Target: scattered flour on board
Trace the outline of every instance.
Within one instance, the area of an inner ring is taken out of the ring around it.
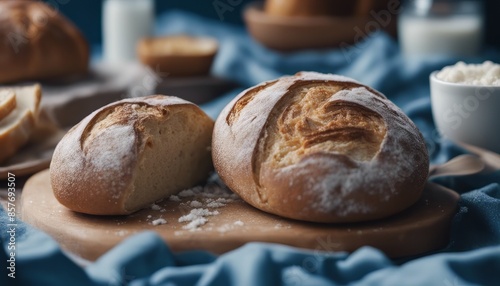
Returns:
[[[242,220],[238,220],[230,224],[225,224],[217,228],[217,231],[223,233],[233,230],[237,227],[239,227],[244,226],[244,222],[240,221]]]
[[[129,233],[127,232],[129,231],[124,230],[121,230],[114,233],[119,236],[124,236]]]
[[[171,195],[169,198],[170,201],[179,202],[182,200],[176,195]]]
[[[180,222],[188,222],[183,227],[184,230],[195,231],[202,230],[202,226],[209,222],[209,217],[219,215],[219,211],[214,209],[225,207],[228,204],[240,200],[239,196],[228,189],[222,182],[218,176],[214,173],[208,181],[207,186],[199,186],[182,191],[175,196],[170,196],[169,201],[181,201],[180,198],[187,199],[193,197],[193,200],[181,203],[181,206],[193,208],[189,214],[181,216],[178,220]],[[239,220],[233,225],[242,226],[245,224]],[[176,232],[176,235],[179,235],[183,232]],[[212,230],[212,228],[210,227],[205,230]],[[220,231],[225,233],[226,230]]]
[[[210,216],[218,215],[219,213],[217,210],[213,211],[211,211],[207,209],[199,208],[195,208],[197,209],[192,209],[190,213],[187,215],[182,216],[177,220],[180,222],[189,222],[187,225],[183,226],[183,229],[190,230],[197,230],[200,226],[204,225],[208,221],[207,217]]]
[[[220,180],[217,175],[213,175],[208,181],[207,185],[203,186],[198,186],[184,190],[175,195],[172,195],[167,199],[172,202],[178,202],[181,208],[186,208],[191,209],[189,213],[178,218],[178,222],[185,223],[182,228],[183,230],[194,231],[200,231],[204,225],[209,222],[209,217],[220,215],[219,211],[213,209],[221,208],[230,203],[241,200],[238,195],[230,191]],[[216,229],[220,232],[226,232],[237,227],[241,227],[245,225],[243,221],[238,220],[231,224],[226,224]],[[161,217],[155,220],[151,215],[148,215],[147,221],[151,221],[150,224],[155,225],[165,224],[167,221]],[[166,212],[167,210],[158,204],[154,203],[150,207],[152,211]],[[174,235],[182,235],[182,231],[176,231]],[[204,229],[209,230],[213,230],[212,226]]]
[[[274,229],[290,229],[291,227],[291,225],[284,225],[280,223],[277,223],[274,227]]]
[[[189,223],[187,225],[183,226],[183,229],[191,230],[192,231],[197,230],[201,230],[199,227],[205,224],[208,220],[208,219],[204,217],[200,217],[193,220]]]
[[[159,218],[154,220],[150,223],[155,226],[160,225],[166,224],[167,222],[166,220],[162,218]]]
[[[203,204],[201,202],[194,200],[190,202],[190,206],[193,207],[198,208],[203,206]]]

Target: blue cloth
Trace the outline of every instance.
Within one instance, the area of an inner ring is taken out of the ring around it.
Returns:
[[[130,237],[86,268],[81,268],[65,255],[54,240],[45,234],[18,221],[17,235],[16,280],[8,278],[3,266],[0,285],[61,285],[346,285],[500,285],[500,171],[492,174],[443,179],[439,181],[461,193],[460,209],[453,222],[451,242],[445,249],[425,256],[395,261],[388,258],[379,250],[369,247],[363,247],[351,254],[336,252],[308,251],[280,245],[264,243],[250,243],[229,253],[217,257],[205,252],[173,253],[154,232],[146,232]],[[396,42],[384,33],[376,34],[346,50],[310,51],[286,54],[270,51],[253,41],[242,28],[230,27],[221,22],[212,22],[187,14],[172,12],[158,19],[157,34],[187,33],[214,36],[219,39],[221,47],[214,66],[214,74],[239,82],[243,88],[284,75],[306,70],[342,74],[356,79],[381,91],[403,109],[416,123],[426,138],[433,163],[441,163],[465,151],[439,136],[434,127],[431,114],[428,77],[431,72],[460,60],[478,62],[488,59],[499,63],[500,54],[496,51],[485,51],[481,57],[464,59],[452,58],[417,58],[409,59],[402,57]],[[237,94],[238,90],[202,106],[214,119],[226,103]],[[2,262],[8,259],[7,214],[1,209],[0,235],[4,247],[0,254]]]

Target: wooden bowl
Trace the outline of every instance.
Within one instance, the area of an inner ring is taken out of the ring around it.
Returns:
[[[264,11],[262,3],[252,3],[245,8],[244,15],[244,19],[250,34],[254,39],[270,49],[281,51],[294,51],[308,49],[318,49],[325,48],[346,47],[359,41],[364,38],[376,29],[384,28],[394,35],[396,31],[396,15],[394,15],[388,24],[379,22],[370,15],[364,16],[351,16],[347,17],[327,16],[306,17],[284,16],[278,16],[272,15]]]
[[[355,1],[335,0],[306,0],[308,1],[300,0],[267,0],[264,5],[264,10],[267,14],[277,16],[301,16],[305,17],[318,16],[344,16],[351,15],[355,8]]]
[[[390,3],[392,0],[353,0],[349,1],[343,0],[273,0],[266,0],[264,6],[264,10],[267,14],[277,16],[309,17],[320,16],[356,16],[360,17],[369,16],[372,11],[376,12],[383,9],[387,10],[391,6],[399,3]]]
[[[161,76],[198,76],[208,74],[211,68],[215,56],[218,50],[218,44],[215,39],[206,37],[195,37],[183,35],[147,38],[142,39],[138,44],[137,50],[138,56],[141,62],[149,67]]]

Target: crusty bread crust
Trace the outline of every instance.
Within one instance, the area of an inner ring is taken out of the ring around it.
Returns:
[[[215,56],[218,50],[218,44],[215,39],[209,38],[194,37],[182,35],[170,36],[146,38],[141,39],[137,46],[137,53],[139,58],[142,63],[148,66],[154,71],[172,76],[195,76],[208,74],[212,65]]]
[[[293,76],[262,84],[244,91],[226,106],[216,121],[213,138],[213,159],[216,170],[227,185],[251,205],[267,212],[290,218],[308,221],[333,223],[366,221],[386,217],[406,209],[418,200],[423,190],[427,177],[429,160],[424,139],[415,125],[405,114],[382,94],[351,79],[341,76],[304,72]]]
[[[55,197],[64,205],[72,210],[88,214],[109,215],[128,214],[177,192],[195,185],[206,179],[209,173],[213,169],[210,156],[210,144],[214,122],[196,105],[175,97],[157,95],[147,97],[122,100],[100,108],[85,118],[68,132],[55,149],[50,168],[51,182]],[[176,168],[172,168],[172,162],[181,162]],[[178,118],[182,119],[181,126],[175,122]],[[173,125],[177,124],[174,135]]]
[[[43,2],[37,1],[23,1],[0,1],[0,38],[4,40],[0,44],[0,83],[7,83],[26,80],[36,80],[57,78],[86,73],[88,69],[89,53],[88,44],[78,29],[66,18]]]
[[[6,89],[2,89],[1,91],[0,89],[0,121],[11,113],[16,107],[17,103],[16,101],[16,97],[15,93],[11,90]]]

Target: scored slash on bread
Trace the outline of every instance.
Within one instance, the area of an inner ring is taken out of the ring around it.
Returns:
[[[292,76],[285,77],[250,88],[243,92],[224,108],[215,123],[212,147],[214,166],[222,180],[245,201],[264,211],[289,218],[315,222],[338,223],[367,221],[387,217],[408,208],[420,198],[427,179],[429,161],[424,139],[415,125],[401,110],[379,92],[352,79],[336,75],[303,72]]]
[[[32,86],[18,87],[11,88],[4,92],[13,93],[15,96],[16,106],[7,116],[0,120],[0,162],[2,162],[13,155],[23,146],[27,143],[30,137],[31,133],[35,127],[38,115],[41,98],[41,86],[37,84]]]
[[[16,98],[15,93],[11,90],[0,90],[0,120],[1,120],[7,116],[15,109],[16,105]]]

